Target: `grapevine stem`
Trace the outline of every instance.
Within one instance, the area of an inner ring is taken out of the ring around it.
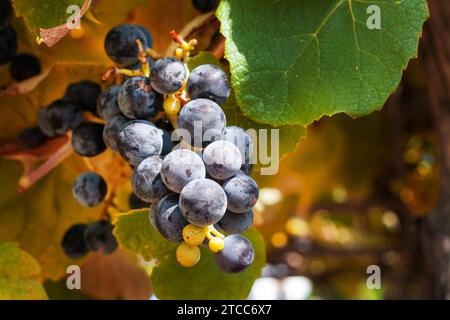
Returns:
[[[61,163],[73,153],[73,149],[69,138],[68,141],[52,155],[52,156],[36,169],[28,174],[26,174],[20,178],[18,185],[19,192],[23,192],[29,188],[40,179]]]

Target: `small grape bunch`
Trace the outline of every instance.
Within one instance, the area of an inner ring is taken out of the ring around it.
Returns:
[[[106,72],[102,79],[116,78],[116,83],[97,95],[95,110],[90,109],[94,115],[99,117],[104,121],[86,122],[81,119],[64,125],[62,129],[48,125],[48,121],[42,121],[48,133],[59,134],[69,128],[73,128],[72,145],[77,154],[84,157],[95,157],[107,148],[121,156],[133,169],[131,184],[133,193],[130,199],[130,208],[149,208],[149,218],[152,225],[166,240],[180,244],[176,251],[177,262],[186,267],[194,266],[200,259],[200,246],[206,246],[211,250],[220,269],[229,273],[241,272],[251,265],[255,254],[250,241],[240,234],[251,227],[253,220],[253,208],[258,198],[258,185],[250,176],[252,167],[250,162],[253,146],[252,138],[240,127],[226,125],[226,117],[220,105],[227,100],[230,94],[230,85],[226,74],[216,66],[207,64],[199,66],[189,73],[185,63],[195,45],[195,39],[187,42],[172,31],[171,36],[178,44],[174,57],[161,58],[153,51],[151,34],[141,26],[126,24],[114,27],[106,36],[104,46],[107,54],[117,65]],[[80,176],[74,184],[74,197],[83,206],[92,207],[103,203],[108,189],[102,177],[91,171]],[[69,102],[86,95],[86,91],[80,91],[76,94],[65,94],[72,97]],[[84,109],[92,105],[92,101],[86,102]]]

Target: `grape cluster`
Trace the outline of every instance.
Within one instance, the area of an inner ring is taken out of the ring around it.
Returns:
[[[114,227],[109,221],[101,220],[90,224],[75,224],[68,229],[65,234],[62,241],[62,248],[66,255],[73,259],[81,258],[89,252],[97,252],[105,254],[109,254],[117,250],[118,244],[112,232]]]
[[[54,102],[40,112],[39,128],[47,138],[72,132],[72,145],[75,152],[82,157],[94,157],[108,149],[120,155],[133,169],[131,180],[132,194],[129,201],[131,208],[149,208],[149,219],[154,228],[168,241],[180,243],[176,251],[176,258],[181,265],[188,267],[195,265],[200,259],[200,246],[206,246],[213,252],[218,266],[225,272],[234,273],[243,271],[253,263],[254,251],[250,242],[242,235],[253,223],[253,207],[257,200],[259,192],[256,182],[250,177],[251,169],[250,159],[253,148],[252,138],[240,127],[226,125],[226,117],[220,105],[226,101],[230,94],[230,87],[227,76],[221,69],[213,65],[202,65],[189,72],[184,62],[196,41],[186,42],[178,37],[175,58],[158,58],[152,54],[152,35],[140,25],[123,24],[115,27],[106,34],[104,46],[106,53],[116,65],[111,72],[117,81],[102,92],[99,85],[89,81],[70,84],[64,97]],[[112,224],[107,220],[101,220],[91,225],[74,225],[67,232],[63,240],[63,248],[67,255],[75,258],[90,250],[108,253],[118,246],[112,233]],[[96,172],[87,172],[78,177],[73,186],[73,196],[82,206],[95,207],[105,201],[108,193],[107,182]],[[86,112],[91,113],[90,121],[85,121]]]

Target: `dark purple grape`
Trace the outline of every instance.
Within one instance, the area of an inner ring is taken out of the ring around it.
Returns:
[[[226,196],[221,186],[215,182],[209,179],[196,179],[185,185],[180,194],[180,205],[181,211],[185,219],[190,223],[199,226],[207,226],[212,225],[221,220],[226,211],[227,203]]]
[[[164,159],[161,171],[161,177],[165,185],[171,190],[175,192],[180,193],[184,186],[191,181],[200,178],[204,178],[206,173],[204,164],[200,156],[190,150],[182,149],[177,149],[168,154]]]
[[[234,235],[227,236],[224,241],[224,247],[222,251],[218,253],[214,254],[214,258],[217,264],[221,270],[227,273],[238,273],[243,271],[249,267],[253,263],[254,257],[254,250],[249,240],[242,236],[238,234],[232,234]]]
[[[82,205],[88,207],[93,207],[99,205],[104,199],[107,193],[107,185],[105,181],[101,176],[96,173],[92,172],[88,172],[78,176],[73,186],[72,190],[74,198]]]
[[[179,196],[176,194],[170,194],[165,197],[161,199],[156,209],[156,213],[154,221],[156,229],[158,230],[163,237],[170,241],[175,242],[182,242],[183,240],[182,232],[184,227],[188,224],[181,213],[179,203]]]
[[[226,124],[226,118],[222,109],[213,101],[205,99],[198,99],[189,101],[181,110],[178,119],[178,127],[185,130],[189,133],[189,137],[183,137],[183,140],[195,147],[205,147],[210,143],[217,140],[221,140],[223,135]],[[178,132],[182,137],[183,135],[182,129]]]
[[[33,55],[29,54],[20,54],[15,57],[10,66],[10,73],[13,79],[17,81],[22,81],[28,79],[41,73],[41,65],[39,59]]]
[[[132,77],[123,84],[118,96],[118,104],[121,111],[125,116],[131,119],[141,119],[148,120],[156,116],[160,112],[162,111],[163,105],[163,97],[153,89],[150,85],[149,79],[145,77]]]
[[[88,253],[88,249],[84,240],[84,233],[87,227],[87,224],[75,224],[68,229],[65,233],[62,240],[62,248],[65,254],[69,257],[73,259],[77,259],[87,254]]]
[[[142,120],[133,120],[126,123],[121,129],[119,133],[118,140],[119,152],[123,158],[127,160],[130,164],[136,166],[143,160],[148,157],[155,155],[160,155],[163,147],[162,131],[154,126],[152,123]]]
[[[187,72],[185,65],[180,61],[174,58],[163,58],[156,61],[152,67],[150,77],[151,86],[155,90],[161,94],[169,94],[177,92],[182,87],[184,82],[186,78]]]
[[[45,135],[49,137],[53,137],[66,134],[65,133],[69,130],[74,128],[81,124],[83,120],[83,115],[79,107],[75,105],[71,102],[66,100],[61,99],[54,102],[47,107],[40,111],[39,118],[39,126],[41,130]]]
[[[138,26],[127,24],[122,24],[111,29],[106,35],[104,45],[105,50],[110,59],[116,63],[126,66],[131,66],[137,64],[138,62],[139,49],[136,40],[139,39],[143,46],[144,50],[151,45],[147,42],[147,37]]]
[[[73,130],[72,139],[72,145],[76,153],[82,156],[87,157],[93,157],[98,155],[106,150],[106,146],[103,140],[103,135],[104,125],[100,123],[92,122],[85,122],[80,125]]]
[[[161,179],[160,173],[162,165],[162,161],[160,157],[156,155],[157,156],[152,156],[145,159],[134,169],[132,176],[132,187],[134,194],[144,201],[151,202],[157,201],[169,193],[169,191],[164,184]]]
[[[197,66],[190,74],[187,86],[187,90],[191,99],[205,98],[220,104],[224,103],[228,98],[230,94],[230,85],[226,75],[219,67],[209,64]]]
[[[101,93],[97,101],[97,112],[100,117],[107,121],[111,119],[116,116],[122,115],[122,114],[119,108],[118,101],[118,95],[121,89],[121,85],[113,85],[106,89],[105,91]]]
[[[97,113],[97,101],[101,93],[101,89],[100,85],[96,83],[89,80],[85,80],[80,82],[71,84],[68,87],[65,94],[65,98],[79,106],[83,110],[88,111],[96,115]]]
[[[121,115],[117,115],[109,120],[105,126],[103,132],[103,138],[104,142],[108,148],[115,152],[119,152],[118,140],[119,138],[119,133],[122,127],[129,121],[131,121],[129,119]]]
[[[239,174],[225,181],[222,187],[226,194],[227,198],[227,206],[228,210],[238,213],[244,213],[250,211],[256,203],[259,195],[259,189],[257,183],[250,177],[244,174]]]
[[[96,252],[100,252],[106,255],[112,253],[117,249],[118,245],[116,238],[113,234],[113,230],[114,226],[111,222],[105,220],[101,220],[88,225],[84,232],[84,238],[87,248],[91,251]]]
[[[251,227],[253,223],[253,210],[243,213],[235,213],[227,210],[225,214],[222,218],[217,224],[220,229],[227,233],[233,234],[238,233],[243,233]]]

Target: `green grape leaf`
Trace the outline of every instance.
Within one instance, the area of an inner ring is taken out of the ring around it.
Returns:
[[[49,29],[64,24],[73,12],[67,14],[68,6],[75,5],[81,8],[86,0],[47,0],[43,1],[35,0],[13,0],[16,16],[20,16],[23,17],[28,28],[34,31],[39,31],[40,28]]]
[[[9,300],[38,299],[40,300],[47,299],[47,295],[41,283],[32,277],[38,276],[41,271],[39,264],[33,257],[26,252],[20,249],[17,243],[4,243],[0,245],[0,300]]]
[[[245,129],[252,129],[259,130],[264,129],[268,130],[268,144],[269,148],[268,153],[270,156],[272,143],[270,131],[272,129],[279,129],[279,143],[275,143],[279,150],[279,154],[281,158],[296,150],[298,142],[306,135],[306,129],[300,125],[290,126],[288,125],[277,128],[271,125],[259,123],[245,116],[242,112],[236,100],[234,89],[227,101],[221,106],[227,117],[227,125],[232,126],[239,126]],[[188,67],[191,71],[196,67],[203,64],[212,64],[222,68],[222,66],[219,61],[209,52],[202,52],[188,60]],[[259,162],[255,167],[255,173],[262,166]]]
[[[154,267],[151,277],[154,293],[160,299],[184,299],[187,295],[191,299],[246,299],[253,283],[260,274],[261,270],[265,263],[265,247],[261,236],[257,230],[253,228],[243,234],[252,242],[255,252],[255,259],[251,267],[239,274],[227,274],[219,270],[214,261],[213,254],[206,248],[201,248],[202,256],[199,263],[195,267],[185,268],[178,264],[175,255],[177,244],[169,242],[160,236],[158,232],[151,226],[147,210],[137,210],[116,216],[114,233],[119,243],[126,249],[134,253],[142,255],[147,260],[153,258],[158,260],[158,265]]]
[[[114,233],[118,241],[123,247],[129,251],[142,256],[145,260],[160,259],[169,252],[176,249],[176,245],[163,238],[153,227],[150,223],[149,216],[149,209],[144,210],[133,210],[127,213],[118,215],[114,222],[115,226]]]
[[[402,73],[411,58],[416,57],[419,37],[422,31],[422,26],[428,15],[426,0],[391,0],[381,1],[323,0],[319,1],[301,0],[247,0],[223,0],[218,8],[217,16],[221,23],[221,31],[227,39],[225,46],[225,56],[230,63],[231,79],[238,103],[244,114],[253,120],[278,126],[290,124],[307,125],[323,116],[343,112],[353,116],[361,116],[380,108],[399,83]],[[381,29],[369,29],[366,22],[374,13],[367,13],[370,5],[375,5],[380,9]]]

